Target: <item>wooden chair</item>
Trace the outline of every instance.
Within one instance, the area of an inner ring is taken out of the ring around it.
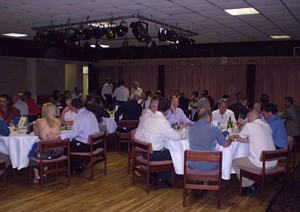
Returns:
[[[278,150],[266,151],[262,151],[260,160],[262,161],[263,165],[261,169],[253,169],[246,167],[240,167],[240,197],[242,194],[242,178],[244,177],[255,181],[260,183],[261,187],[261,200],[260,204],[262,205],[264,200],[264,192],[265,182],[267,178],[278,176],[283,176],[286,183],[287,179],[288,171],[288,149],[280,149]],[[286,164],[285,163],[285,167],[276,166],[275,168],[271,169],[266,169],[266,162],[269,161],[273,161],[275,160],[284,160]]]
[[[3,187],[5,187],[6,183],[6,160],[4,159],[0,159],[0,169],[3,169]]]
[[[38,165],[29,165],[29,172],[30,186],[32,183],[32,174],[33,168],[37,168],[39,169],[40,181],[40,187],[43,191],[44,187],[44,181],[43,176],[52,173],[56,173],[56,180],[59,172],[65,172],[67,173],[68,185],[70,185],[71,178],[70,177],[70,143],[68,139],[63,140],[59,139],[54,139],[56,140],[43,140],[39,141],[39,151],[40,153],[44,151],[45,150],[51,150],[55,149],[64,148],[67,150],[67,154],[55,159],[48,160],[40,158],[30,158],[30,161],[34,161],[33,162]],[[44,168],[47,167],[47,169]]]
[[[128,156],[130,152],[130,132],[122,132],[123,128],[130,129],[129,131],[130,131],[137,128],[139,123],[139,120],[120,120],[118,125],[117,132],[118,138],[116,144],[116,148],[120,153],[120,149],[121,143],[128,143]]]
[[[132,130],[131,130],[129,134],[129,139],[128,137],[129,143],[128,142],[129,146],[128,144],[129,151],[128,158],[128,172],[130,172],[131,166],[131,160],[133,156],[132,145],[133,140],[135,139],[135,135],[136,129]]]
[[[294,171],[296,166],[295,149],[295,142],[294,138],[290,137],[289,136],[288,145],[288,166],[290,177],[294,178]],[[286,161],[284,160],[279,160],[278,162],[278,166],[283,166],[283,168],[286,164]]]
[[[135,139],[132,141],[133,146],[132,150],[133,150],[132,175],[132,184],[135,185],[135,172],[137,172],[141,174],[146,176],[146,193],[149,193],[149,189],[150,173],[156,173],[158,172],[171,170],[172,172],[172,188],[174,188],[174,169],[172,160],[160,161],[151,161],[149,160],[151,152],[153,154],[152,145],[153,144],[142,141]],[[147,160],[142,157],[141,152],[143,152],[147,154]]]
[[[82,162],[86,164],[89,163],[90,165],[90,179],[93,180],[94,174],[94,165],[104,161],[104,175],[106,175],[107,169],[107,158],[106,137],[106,131],[91,135],[90,135],[88,139],[88,143],[90,144],[90,152],[71,152],[71,160],[73,161],[77,161]],[[97,149],[93,151],[93,145],[100,145]]]
[[[222,179],[221,180],[222,173],[222,151],[212,151],[190,150],[186,150],[184,154],[184,177],[183,200],[183,206],[186,207],[186,197],[188,193],[188,189],[214,190],[218,192],[218,197],[217,208],[220,209],[221,205],[221,201]],[[188,161],[209,162],[218,162],[219,167],[215,170],[209,171],[193,170],[188,167]],[[210,184],[205,185],[197,184],[197,181],[212,182],[217,182],[214,185]]]

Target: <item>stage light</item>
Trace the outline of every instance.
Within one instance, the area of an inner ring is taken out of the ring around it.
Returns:
[[[130,24],[130,28],[132,28],[132,32],[137,40],[141,42],[149,42],[150,38],[151,38],[148,32],[148,24],[145,22],[137,21],[139,22],[133,22]]]
[[[106,37],[109,39],[115,38],[115,36],[116,34],[114,29],[112,28],[108,28],[106,31]]]
[[[166,28],[161,27],[158,33],[158,35],[159,41],[163,42],[167,42],[176,43],[178,40],[178,33],[174,30],[164,29]]]
[[[128,27],[126,26],[120,25],[116,27],[115,30],[118,37],[123,37],[128,31]]]
[[[156,47],[156,43],[155,40],[153,40],[151,41],[147,44],[148,49],[149,48],[151,48]]]

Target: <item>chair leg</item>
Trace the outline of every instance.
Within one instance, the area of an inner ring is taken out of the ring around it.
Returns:
[[[3,187],[5,187],[6,183],[6,166],[4,166],[3,173]]]
[[[264,178],[262,178],[261,183],[261,192],[260,197],[261,195],[261,200],[260,205],[263,205],[264,197]]]
[[[149,186],[150,176],[150,172],[148,168],[147,171],[147,177],[146,190],[147,195],[149,192]]]
[[[128,173],[130,173],[131,163],[131,146],[129,140],[128,142]]]
[[[29,174],[30,186],[32,185],[32,168],[33,167],[29,166]]]
[[[220,209],[221,209],[221,186],[219,186],[218,195],[218,199],[217,208]]]
[[[107,173],[107,158],[105,154],[104,159],[104,175],[108,174]]]
[[[239,195],[242,196],[242,170],[240,170],[240,184]]]
[[[94,171],[94,164],[92,160],[91,162],[90,168],[91,170],[91,181],[93,181]]]
[[[186,179],[184,179],[183,192],[183,207],[186,207],[186,198],[187,194],[186,183]]]
[[[174,170],[174,166],[172,169],[172,188],[174,188],[175,182],[175,177]]]

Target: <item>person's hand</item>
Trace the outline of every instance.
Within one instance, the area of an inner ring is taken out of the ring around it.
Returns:
[[[170,110],[173,114],[176,112],[176,109],[174,105],[171,105]]]
[[[231,142],[235,140],[235,136],[231,135],[230,135],[228,140],[232,141]]]

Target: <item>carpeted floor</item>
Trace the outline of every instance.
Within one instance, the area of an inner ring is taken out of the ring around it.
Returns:
[[[267,212],[280,211],[289,211],[294,212],[298,211],[300,212],[300,163],[299,163],[296,168],[295,172],[294,181],[290,180],[288,184],[286,186],[287,190],[286,194],[286,198],[285,199],[284,191],[284,187],[279,191],[270,204],[267,210],[266,209]]]

